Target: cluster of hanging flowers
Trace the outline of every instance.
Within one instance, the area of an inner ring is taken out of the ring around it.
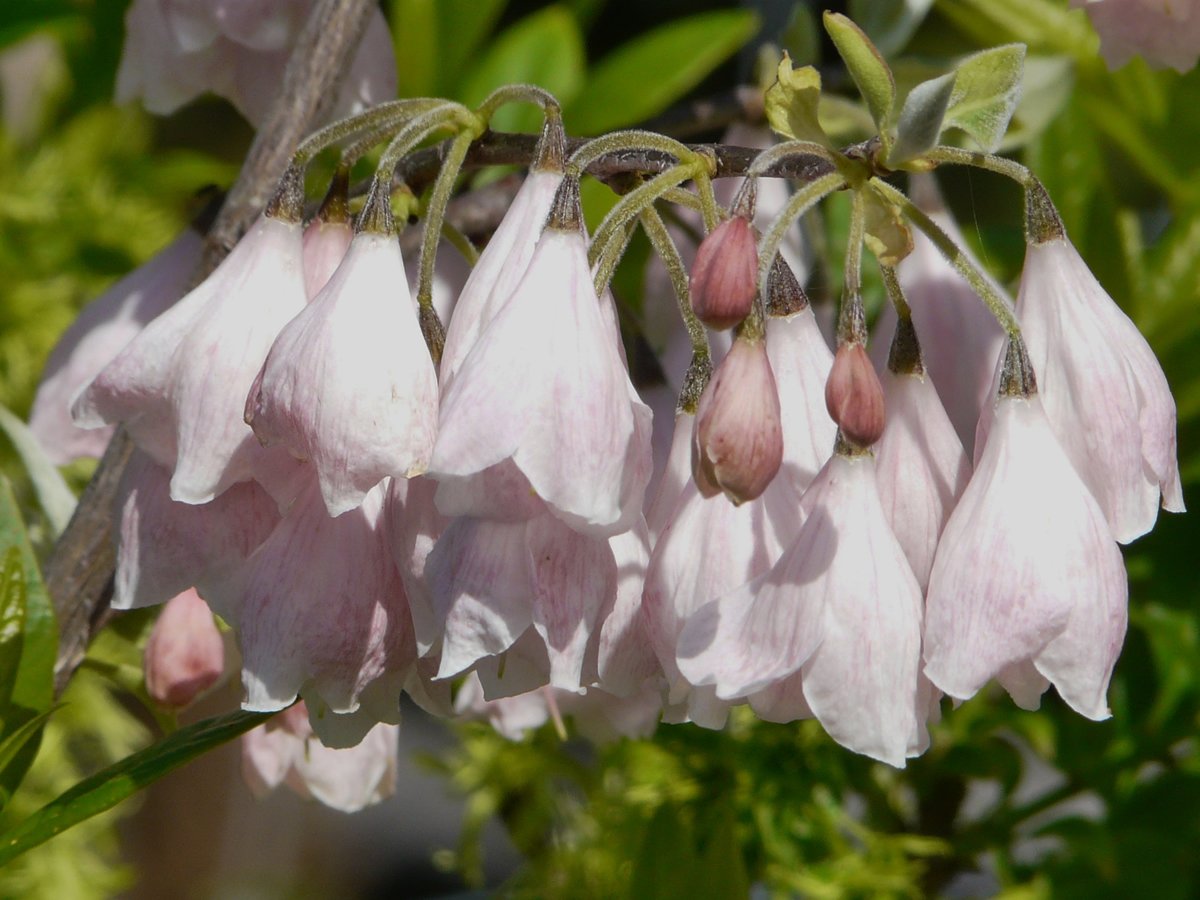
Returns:
[[[777,723],[815,717],[838,744],[898,767],[925,749],[945,696],[964,701],[995,680],[1023,707],[1036,707],[1049,686],[1084,717],[1107,717],[1106,690],[1126,629],[1127,582],[1119,547],[1152,528],[1159,506],[1182,511],[1172,395],[1149,346],[1080,260],[1041,184],[1013,162],[937,144],[940,127],[915,144],[911,95],[898,118],[883,110],[879,139],[834,151],[807,110],[815,74],[784,62],[767,101],[773,126],[793,139],[759,155],[727,213],[713,199],[711,159],[658,135],[626,133],[597,138],[568,157],[556,103],[531,87],[502,90],[476,113],[443,101],[398,101],[324,130],[305,143],[266,212],[205,281],[114,350],[70,403],[77,426],[124,425],[138,447],[121,485],[116,609],[170,602],[158,628],[196,616],[196,592],[236,631],[247,710],[291,710],[245,745],[252,784],[301,783],[309,794],[350,809],[386,792],[402,691],[432,713],[486,716],[509,736],[568,713],[598,734],[646,734],[660,720],[720,728],[735,704]],[[529,175],[462,286],[444,332],[431,300],[434,259],[446,199],[489,110],[512,98],[540,101],[547,119]],[[666,265],[691,350],[669,440],[654,448],[652,411],[631,382],[608,278],[639,223]],[[1015,305],[965,251],[925,169],[967,161],[1016,177],[1026,190],[1028,253]],[[797,218],[835,190],[851,193],[851,222],[836,348],[830,348],[782,249]],[[438,129],[454,131],[429,201],[414,298],[391,211],[391,182],[402,155]],[[644,148],[676,162],[624,196],[589,240],[582,223],[578,175],[604,153]],[[146,650],[158,697],[173,704],[216,678],[214,631],[195,660],[170,663],[159,637]],[[688,272],[653,202],[669,193],[700,210],[708,230]],[[355,137],[318,215],[303,223],[303,167],[320,148]],[[394,135],[352,226],[344,199],[347,165],[388,127]],[[859,277],[865,245],[876,255],[893,309],[876,328],[873,363]],[[178,245],[106,300],[126,316],[132,289],[180,282],[153,269],[186,252]],[[802,172],[802,187],[781,199],[759,238],[769,176]],[[302,748],[316,740],[374,761],[329,763]],[[843,16],[826,19],[837,45],[862,37]],[[954,73],[938,95],[946,127],[954,124]],[[910,169],[911,199],[884,179]],[[62,387],[39,398],[39,410],[65,403]],[[873,82],[851,65],[869,100]],[[997,100],[1011,112],[1011,84]]]

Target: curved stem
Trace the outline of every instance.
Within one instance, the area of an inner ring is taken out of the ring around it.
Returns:
[[[705,358],[709,357],[710,350],[707,332],[696,316],[690,304],[689,278],[683,261],[658,211],[652,206],[648,206],[640,215],[641,224],[654,249],[662,260],[669,274],[676,296],[680,314],[688,333],[693,353]]]
[[[677,165],[642,184],[622,197],[610,211],[597,229],[592,243],[592,252],[589,256],[589,262],[593,263],[605,253],[605,246],[613,237],[617,229],[638,216],[643,209],[667,191],[694,176],[697,168],[695,164],[690,162]]]
[[[845,184],[844,178],[838,173],[830,173],[819,178],[800,189],[791,197],[781,214],[774,220],[759,244],[759,292],[766,290],[772,264],[783,238],[791,224],[827,195]]]
[[[967,280],[971,287],[987,306],[999,323],[1010,336],[1020,336],[1020,326],[1008,301],[998,293],[987,276],[961,247],[956,244],[930,217],[909,200],[902,192],[878,178],[872,178],[870,183],[888,199],[899,207],[905,216],[929,238],[959,273]]]
[[[365,111],[332,123],[312,133],[301,142],[293,155],[294,164],[304,166],[319,152],[351,135],[356,134],[369,128],[376,129],[387,123],[392,123],[408,114],[415,107],[444,102],[425,98],[406,98],[382,103]]]
[[[377,177],[381,175],[390,181],[401,158],[414,146],[430,134],[443,128],[460,127],[464,126],[473,130],[479,123],[478,118],[461,104],[447,101],[439,104],[415,117],[397,133],[384,152],[377,167]],[[481,127],[474,137],[483,132]]]
[[[682,187],[677,187],[664,192],[659,198],[673,204],[697,211],[702,211],[702,202],[698,195]]]
[[[553,94],[543,88],[530,84],[512,84],[501,86],[488,95],[476,109],[475,114],[488,123],[499,108],[512,102],[522,102],[535,104],[545,111],[551,108],[559,109],[559,102]]]
[[[1028,187],[1034,179],[1030,170],[1021,164],[1009,159],[992,154],[939,145],[923,155],[924,159],[937,163],[943,163],[972,166],[996,173],[1012,179],[1024,187]]]
[[[453,139],[447,152],[440,172],[434,184],[426,210],[426,217],[420,256],[417,301],[420,307],[432,308],[432,287],[437,245],[447,204],[470,145],[477,135],[467,130]]]
[[[415,101],[406,101],[409,105],[402,114],[389,117],[361,135],[358,139],[344,148],[341,156],[342,164],[352,165],[365,155],[370,149],[389,137],[394,135],[405,119],[421,112],[427,111],[443,103],[441,100],[419,100]]]
[[[648,150],[660,152],[674,156],[680,163],[692,160],[697,154],[686,145],[676,140],[656,133],[637,130],[625,130],[611,133],[591,140],[579,148],[571,155],[570,164],[572,171],[582,173],[595,161],[605,155],[623,151]]]
[[[695,181],[706,232],[711,232],[719,225],[722,217],[720,209],[716,199],[711,178],[706,170],[705,172],[696,172]]]
[[[752,163],[746,173],[747,177],[764,174],[768,168],[780,161],[789,157],[802,155],[813,156],[819,156],[832,162],[836,159],[829,150],[820,144],[807,141],[794,140],[777,144],[761,152]]]
[[[593,265],[594,272],[593,281],[597,295],[603,295],[609,287],[616,269],[632,237],[636,227],[635,221],[631,219],[612,237],[604,251]]]
[[[865,202],[861,190],[853,191],[846,251],[844,261],[844,276],[843,297],[861,294],[861,269],[863,244],[865,233],[865,219],[866,215]]]

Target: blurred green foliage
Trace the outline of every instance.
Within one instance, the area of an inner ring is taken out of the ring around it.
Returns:
[[[721,734],[686,726],[661,726],[653,739],[594,747],[544,730],[509,743],[481,724],[463,726],[455,753],[431,761],[468,800],[463,843],[442,861],[480,879],[480,829],[498,816],[528,863],[509,887],[515,897],[735,897],[760,884],[770,896],[928,896],[955,884],[1012,897],[1200,897],[1200,616],[1194,555],[1200,528],[1194,516],[1163,516],[1154,533],[1130,547],[1131,627],[1110,691],[1113,719],[1099,724],[1082,720],[1050,694],[1038,713],[1023,712],[993,691],[945,714],[928,753],[901,773],[841,750],[813,723],[763,725],[741,709]],[[1139,60],[1109,73],[1084,13],[1052,0],[888,0],[848,5],[880,45],[890,48],[901,94],[967,52],[1016,40],[1029,45],[1025,90],[1006,148],[1032,167],[1055,197],[1072,238],[1105,286],[1136,320],[1159,354],[1178,399],[1180,458],[1189,494],[1200,474],[1200,73],[1154,72]],[[53,60],[40,71],[35,116],[0,130],[0,403],[24,415],[48,349],[82,304],[169,241],[187,220],[189,200],[206,183],[228,184],[249,134],[225,105],[208,99],[164,121],[109,105],[126,0],[9,0],[0,6],[0,50],[32,36],[50,42]],[[732,87],[730,57],[753,35],[757,18],[745,9],[670,4],[648,21],[644,5],[618,2],[508,3],[503,0],[385,0],[397,44],[402,95],[437,94],[474,103],[501,82],[533,80],[561,96],[573,134],[625,127],[662,111],[695,90]],[[0,816],[5,829],[88,773],[144,745],[148,733],[115,699],[117,669],[97,664],[83,670],[48,725],[28,777]],[[115,894],[132,876],[116,860],[115,814],[107,812],[0,871],[0,896],[89,898]],[[1019,195],[1012,185],[986,172],[946,171],[942,186],[982,259],[1009,282],[1019,273],[1023,249]],[[849,87],[811,25],[815,11],[799,4],[775,39],[801,62],[819,63],[828,85]],[[31,522],[32,491],[10,452],[1,458]],[[532,129],[536,111],[506,109],[496,127]],[[594,183],[584,195],[592,221],[613,198]],[[824,220],[835,254],[844,217],[835,203]],[[836,260],[819,269],[816,294],[836,291]],[[628,272],[615,283],[633,310],[641,303]],[[864,117],[841,115],[847,141]],[[772,3],[746,4],[770,18]]]

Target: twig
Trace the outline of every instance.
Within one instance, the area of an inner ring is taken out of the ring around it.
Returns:
[[[252,145],[237,180],[230,191],[206,239],[205,253],[198,278],[203,278],[222,260],[265,205],[297,144],[327,110],[365,30],[375,0],[319,0],[295,44],[283,77],[280,92]],[[115,557],[113,523],[116,488],[133,445],[120,429],[107,449],[73,516],[46,565],[46,582],[58,618],[60,638],[55,668],[55,694],[61,694],[84,655],[95,630],[102,620],[111,594]]]

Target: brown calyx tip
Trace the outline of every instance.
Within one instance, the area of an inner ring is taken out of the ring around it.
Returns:
[[[999,397],[1027,398],[1036,394],[1038,390],[1035,372],[1023,340],[1019,334],[1010,336],[1002,366],[999,384]]]

